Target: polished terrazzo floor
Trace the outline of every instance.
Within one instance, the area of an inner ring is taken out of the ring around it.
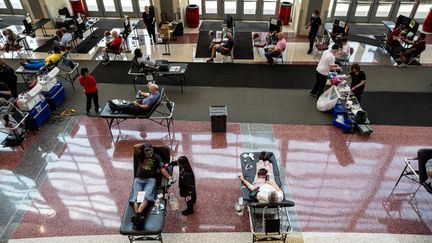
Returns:
[[[210,133],[210,122],[175,121],[173,137],[169,139],[163,127],[148,121],[130,120],[122,124],[122,135],[114,128],[114,142],[103,119],[94,117],[74,117],[67,120],[62,129],[56,129],[60,124],[47,124],[43,127],[54,131],[46,134],[36,134],[26,141],[25,150],[18,148],[0,153],[0,160],[9,162],[1,171],[1,189],[3,205],[8,205],[9,210],[18,209],[14,216],[22,215],[22,219],[15,224],[11,223],[4,233],[16,231],[11,235],[12,239],[88,235],[111,235],[117,233],[132,181],[132,145],[142,141],[171,147],[173,157],[189,155],[197,180],[198,200],[195,214],[188,217],[182,216],[179,211],[168,210],[164,233],[249,232],[248,215],[237,216],[234,211],[234,205],[241,193],[237,177],[241,172],[239,156],[242,152],[267,150],[274,152],[285,171],[285,193],[297,203],[292,213],[298,232],[328,232],[413,234],[430,235],[432,223],[430,195],[407,179],[403,179],[398,187],[392,192],[395,183],[404,166],[403,158],[413,156],[420,147],[432,147],[428,134],[432,132],[431,128],[375,126],[373,136],[367,137],[356,134],[345,134],[331,126],[244,124],[229,123],[227,133],[214,134]],[[178,189],[175,184],[170,190],[178,195]],[[32,160],[33,164],[26,164],[28,159]],[[31,168],[21,169],[23,164]],[[39,142],[43,135],[46,141]],[[20,220],[14,217],[11,222]],[[180,199],[181,208],[185,206]]]
[[[168,242],[239,242],[250,242],[251,238],[248,215],[237,216],[234,211],[234,205],[241,193],[237,177],[241,172],[239,157],[242,152],[267,150],[274,152],[283,169],[284,191],[286,196],[296,202],[296,206],[290,212],[296,232],[303,232],[290,239],[294,242],[430,242],[432,223],[432,208],[430,194],[405,178],[392,193],[395,183],[404,166],[403,158],[414,156],[419,148],[432,146],[430,127],[373,126],[375,132],[368,138],[357,134],[345,134],[331,126],[282,125],[276,124],[228,123],[228,133],[212,134],[210,122],[186,121],[175,121],[173,137],[168,137],[165,128],[148,121],[130,120],[121,124],[122,134],[114,129],[114,142],[104,120],[96,117],[77,117],[69,117],[61,123],[45,124],[41,130],[30,133],[24,145],[25,149],[18,148],[0,148],[0,215],[0,241],[21,242],[127,242],[127,238],[117,234],[133,178],[132,173],[132,147],[135,143],[144,141],[149,143],[170,146],[174,158],[184,154],[190,157],[197,179],[198,198],[195,215],[184,217],[179,211],[168,210],[164,232],[164,240]],[[205,62],[195,57],[197,34],[196,30],[185,29],[186,35],[176,44],[171,44],[171,56],[162,56],[163,46],[151,45],[145,31],[139,29],[139,34],[145,36],[145,45],[139,46],[154,59],[164,58],[172,61]],[[353,42],[356,51],[350,61],[365,64],[393,65],[392,60],[374,47]],[[318,58],[305,53],[307,40],[293,39],[289,41],[285,56],[288,63],[316,63]],[[87,54],[72,55],[75,60],[99,60],[102,43]],[[421,58],[424,64],[432,63],[431,45]],[[254,60],[235,60],[235,62],[265,62],[264,58],[254,51]],[[45,53],[31,53],[32,58],[45,57]],[[179,197],[177,184],[169,190]],[[0,58],[11,58],[11,54],[0,52]],[[131,53],[122,55],[122,60],[131,60]],[[39,45],[40,41],[32,40],[32,45]],[[129,39],[131,46],[138,44]],[[180,199],[181,208],[185,206]]]

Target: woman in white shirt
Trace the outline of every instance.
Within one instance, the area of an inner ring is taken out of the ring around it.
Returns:
[[[346,61],[350,54],[350,45],[349,45],[347,37],[342,37],[341,41],[342,43],[342,47],[337,57],[336,56],[336,60],[341,61]]]

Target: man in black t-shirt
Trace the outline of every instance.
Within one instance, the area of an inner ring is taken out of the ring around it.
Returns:
[[[153,11],[150,11],[150,8],[147,6],[145,6],[145,10],[142,15],[143,20],[147,30],[149,34],[150,40],[153,40],[153,44],[156,44],[157,40],[157,38],[155,32],[155,23],[156,21],[155,16]]]
[[[362,95],[365,87],[366,75],[364,71],[363,71],[358,63],[354,63],[351,67],[351,71],[349,75],[345,78],[351,78],[352,82],[351,83],[351,90],[359,102],[361,101]]]
[[[144,149],[144,155],[142,160],[137,169],[137,173],[133,185],[133,190],[130,196],[129,201],[133,206],[135,214],[132,218],[132,222],[137,223],[142,217],[142,213],[147,206],[149,201],[154,201],[156,192],[156,176],[159,172],[166,178],[172,182],[172,178],[169,174],[165,168],[163,163],[161,157],[153,152],[153,147],[149,144],[138,144],[134,146],[134,155],[140,155]],[[138,192],[142,191],[145,193],[144,198],[142,202],[138,202]]]
[[[310,21],[306,28],[307,30],[310,26],[310,30],[308,35],[309,43],[309,49],[307,53],[307,54],[311,54],[313,49],[313,45],[315,41],[315,37],[316,37],[319,30],[320,25],[321,27],[322,22],[321,18],[319,16],[320,12],[318,10],[314,10]]]
[[[231,51],[235,44],[234,39],[231,33],[227,33],[226,38],[227,36],[227,42],[223,44],[222,45],[218,44],[213,45],[212,49],[212,53],[210,59],[206,60],[207,63],[212,63],[215,61],[213,60],[216,56],[216,52],[219,52],[223,54],[223,55],[227,55]]]

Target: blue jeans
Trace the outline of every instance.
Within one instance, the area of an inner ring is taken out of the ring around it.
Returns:
[[[139,177],[135,177],[131,194],[130,193],[129,202],[133,203],[137,201],[138,192],[141,191],[145,191],[145,199],[148,201],[153,201],[155,200],[156,188],[156,180],[155,178],[151,178],[143,179]]]
[[[267,51],[269,52],[265,52],[265,56],[270,64],[273,64],[274,62],[273,57],[279,57],[280,53],[281,52],[275,51]]]
[[[25,69],[34,70],[38,70],[44,66],[45,66],[45,61],[41,59],[37,59],[35,60],[31,60],[27,61],[27,62],[24,66]]]

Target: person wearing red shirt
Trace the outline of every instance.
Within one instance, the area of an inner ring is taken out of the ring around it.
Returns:
[[[399,42],[399,39],[403,31],[404,32],[406,28],[402,23],[399,27],[392,29],[394,30],[390,32],[387,38],[387,44],[393,53],[399,52],[401,50],[392,50],[394,49],[401,48],[401,46]]]
[[[98,113],[101,111],[98,101],[98,96],[97,83],[94,77],[95,76],[89,75],[89,71],[88,68],[84,67],[81,70],[81,75],[79,79],[80,85],[83,86],[87,99],[86,104],[86,115],[89,115],[91,107],[91,103],[92,99],[95,107],[95,112]]]
[[[117,31],[112,31],[111,36],[112,34],[112,39],[111,41],[106,43],[106,48],[103,48],[102,53],[103,51],[104,60],[102,63],[103,65],[107,65],[109,62],[109,58],[108,53],[118,53],[121,47],[121,45],[123,41],[121,37],[121,36],[118,35]]]

